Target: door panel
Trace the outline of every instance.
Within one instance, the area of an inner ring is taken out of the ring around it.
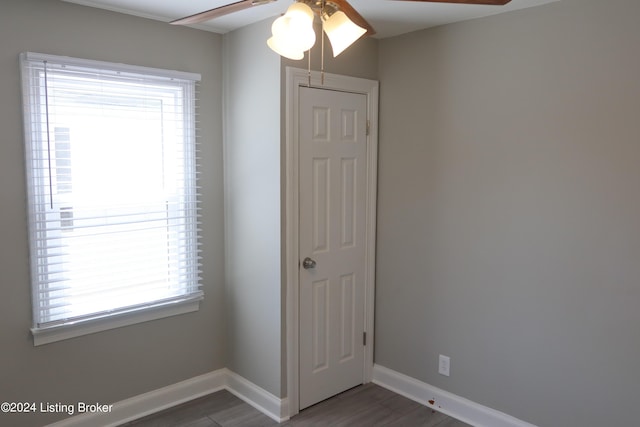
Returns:
[[[299,348],[300,360],[300,409],[308,406],[362,383],[364,372],[364,292],[365,258],[366,159],[367,151],[366,120],[366,95],[311,88],[300,88],[300,133],[299,137],[300,193],[300,260],[310,256],[316,263],[314,268],[300,268],[300,327]]]

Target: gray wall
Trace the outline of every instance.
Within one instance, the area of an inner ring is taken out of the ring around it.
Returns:
[[[281,61],[263,45],[269,35],[270,19],[223,37],[217,35],[60,2],[41,0],[4,0],[0,17],[0,187],[2,240],[0,250],[0,399],[61,402],[116,401],[226,366],[278,396],[284,396],[282,321],[280,134],[283,68],[287,65],[306,68],[306,61]],[[633,424],[640,355],[640,226],[640,145],[639,29],[640,4],[630,0],[564,0],[556,4],[448,26],[381,41],[363,40],[336,60],[327,60],[326,71],[381,80],[381,97],[376,362],[472,400],[542,426],[592,426]],[[30,336],[30,302],[18,54],[27,50],[201,73],[200,110],[202,160],[204,289],[207,295],[200,312],[127,327],[34,348]],[[222,62],[226,63],[226,178],[227,288],[224,284],[222,121]],[[45,424],[61,417],[0,415],[0,424],[20,426]],[[452,374],[448,379],[437,374],[437,354],[452,356]],[[314,51],[314,69],[320,68]]]
[[[221,54],[221,36],[171,25],[51,0],[3,0],[0,13],[0,204],[0,367],[0,401],[25,401],[74,403],[80,401],[110,403],[187,379],[225,366],[223,279],[224,275],[221,95],[222,72],[219,59]],[[31,316],[20,82],[18,56],[21,51],[31,51],[202,73],[199,98],[202,169],[201,179],[203,207],[203,287],[206,295],[199,312],[164,319],[63,341],[34,348],[30,334]],[[0,425],[31,426],[50,423],[63,415],[0,415]]]
[[[634,0],[564,0],[554,4],[429,30],[381,41],[379,55],[381,90],[376,356],[377,363],[540,426],[571,426],[636,425],[640,358],[640,64],[640,3]],[[451,377],[437,375],[438,353],[451,356]]]
[[[228,366],[231,370],[280,398],[283,394],[281,387],[282,328],[281,319],[281,254],[280,111],[280,58],[266,46],[272,20],[266,20],[224,35],[225,145],[225,172],[226,282]]]

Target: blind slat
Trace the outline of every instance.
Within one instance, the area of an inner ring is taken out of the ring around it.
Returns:
[[[155,308],[160,306],[202,299],[203,295],[202,291],[197,291],[177,297],[161,299],[152,302],[128,306],[119,307],[118,309],[100,311],[86,315],[70,316],[61,315],[58,320],[36,323],[34,326],[35,329],[45,329],[65,324],[73,324],[84,321],[89,321],[120,314],[128,313],[139,310],[146,309]]]
[[[105,288],[104,284],[96,284],[82,288],[67,287],[63,286],[57,287],[53,287],[47,291],[53,294],[51,297],[47,298],[46,303],[49,304],[57,299],[64,299],[67,305],[66,299],[70,297],[75,298],[87,297],[102,298],[98,293],[108,294],[119,293],[124,295],[129,294],[136,294],[143,290],[146,292],[153,290],[169,290],[176,289],[165,281],[164,275],[163,278],[145,277],[144,280],[139,280],[136,284],[137,292],[128,283],[111,286]],[[201,274],[198,270],[184,275],[185,277],[198,278]],[[132,279],[141,279],[143,276],[134,277],[133,275]],[[42,290],[41,293],[46,292]]]

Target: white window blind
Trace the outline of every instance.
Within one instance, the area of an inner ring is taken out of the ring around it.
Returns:
[[[52,329],[181,304],[190,304],[201,299],[198,239],[198,212],[195,99],[199,75],[23,52],[21,59],[23,86],[27,178],[34,335]]]

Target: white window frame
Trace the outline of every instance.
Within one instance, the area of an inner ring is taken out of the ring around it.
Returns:
[[[195,274],[198,278],[188,286],[183,297],[145,301],[144,303],[108,311],[103,310],[92,314],[44,323],[38,313],[39,295],[43,288],[42,280],[38,280],[38,266],[35,261],[38,251],[42,252],[42,245],[39,241],[38,230],[35,224],[38,217],[43,218],[43,199],[36,189],[43,177],[35,171],[34,150],[41,141],[39,135],[45,130],[37,117],[43,113],[36,107],[39,87],[37,70],[30,65],[38,62],[55,64],[57,66],[99,70],[103,73],[154,78],[183,82],[185,129],[184,144],[190,152],[184,156],[194,156],[190,166],[193,170],[189,175],[189,189],[197,199],[196,188],[196,134],[195,87],[200,78],[199,74],[65,57],[29,52],[20,55],[22,78],[25,136],[25,146],[28,198],[30,247],[32,286],[33,316],[32,334],[36,346],[92,333],[176,315],[197,311],[203,296],[200,286],[200,263],[196,261]],[[200,237],[198,226],[198,201],[192,215],[188,220],[193,224],[188,230],[196,235],[194,244],[188,247],[196,252],[191,261],[198,260],[198,244]],[[49,167],[49,177],[55,182],[55,178]],[[61,225],[65,217],[61,215]],[[55,132],[52,128],[47,132]]]

